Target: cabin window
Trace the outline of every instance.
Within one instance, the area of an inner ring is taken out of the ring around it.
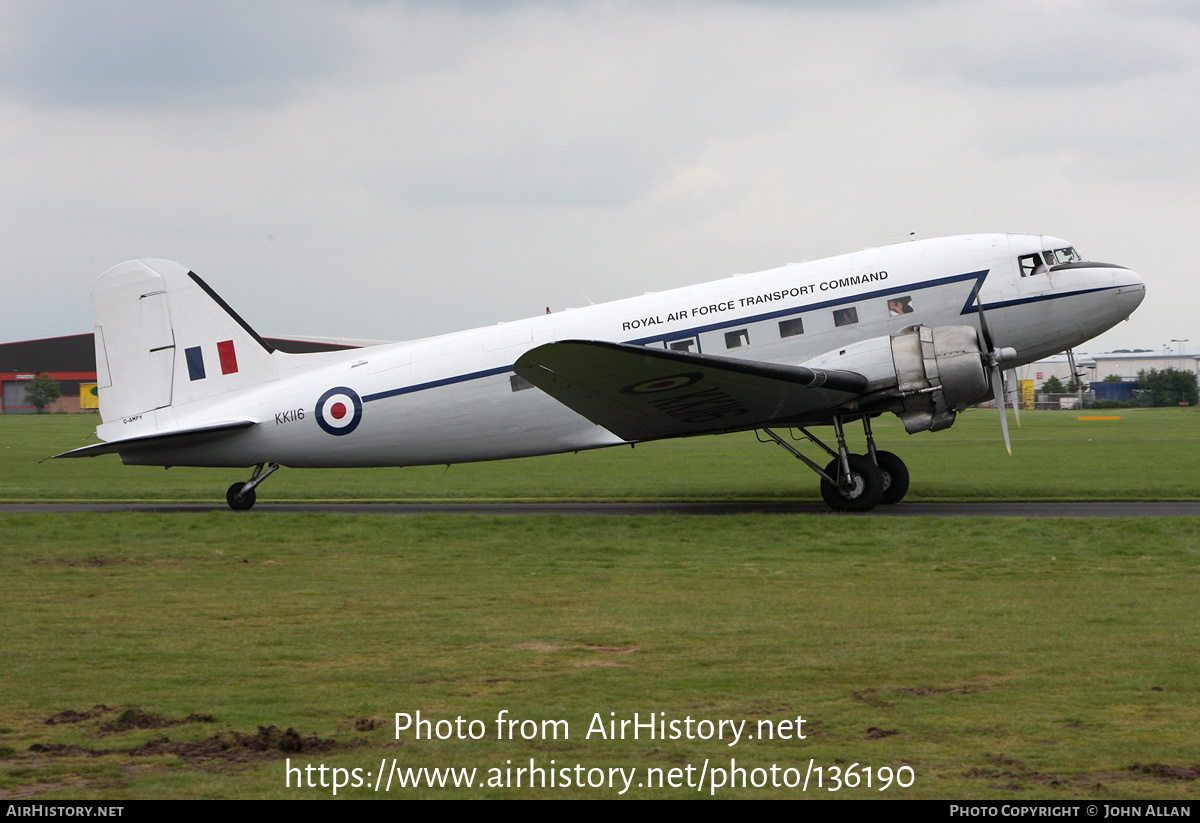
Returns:
[[[1026,277],[1039,274],[1044,274],[1047,270],[1039,253],[1019,257],[1020,268],[1022,277]]]
[[[510,383],[511,391],[514,392],[534,388],[533,384],[518,375],[514,375],[510,376]]]
[[[695,338],[688,338],[685,339],[669,342],[667,348],[675,351],[690,352],[697,347]]]
[[[727,348],[735,348],[749,345],[748,329],[742,329],[725,333],[725,343]]]
[[[901,297],[893,297],[888,299],[887,303],[890,316],[898,316],[914,312],[911,296],[903,296]]]
[[[803,320],[800,318],[793,319],[785,320],[779,322],[779,332],[781,338],[804,334]]]
[[[859,322],[856,307],[851,307],[846,309],[834,310],[833,315],[835,326],[839,327],[849,325],[856,324]]]

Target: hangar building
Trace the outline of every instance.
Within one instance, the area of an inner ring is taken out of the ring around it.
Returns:
[[[69,412],[96,411],[95,403],[88,403],[88,394],[96,382],[96,364],[93,334],[89,333],[69,336],[0,344],[0,413],[9,414],[36,413],[36,409],[26,398],[25,384],[44,372],[59,383],[62,396],[47,408],[48,412]],[[303,353],[356,348],[376,341],[336,341],[311,338],[265,338],[270,345],[279,350],[290,353]]]
[[[46,409],[52,412],[96,411],[95,404],[88,402],[87,394],[97,379],[93,335],[89,333],[69,336],[0,344],[0,413],[11,414],[33,413],[37,410],[26,400],[24,384],[44,372],[60,383],[62,397]],[[1096,383],[1114,373],[1128,383],[1136,382],[1139,372],[1167,368],[1189,371],[1200,379],[1200,355],[1180,353],[1118,352],[1098,355],[1076,354],[1076,362],[1087,383]],[[283,352],[300,353],[356,348],[388,341],[336,340],[321,338],[292,337],[288,338],[265,338],[269,344]],[[1065,383],[1071,378],[1066,355],[1056,355],[1016,369],[1018,379],[1031,381],[1035,390],[1053,375]]]
[[[1173,369],[1188,372],[1200,377],[1200,355],[1188,354],[1141,352],[1117,352],[1094,355],[1076,353],[1076,363],[1085,383],[1097,383],[1112,375],[1120,376],[1123,382],[1136,382],[1141,371]],[[1047,380],[1055,376],[1065,384],[1071,377],[1067,355],[1059,354],[1016,369],[1019,378],[1033,380],[1035,386],[1039,387]]]

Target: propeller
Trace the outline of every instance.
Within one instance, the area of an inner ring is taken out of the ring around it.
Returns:
[[[1007,419],[1005,400],[1005,386],[1001,364],[1017,359],[1016,350],[1010,347],[997,348],[988,326],[979,290],[978,280],[974,287],[974,292],[987,363],[991,371],[991,380],[995,401],[1000,417],[1001,426],[1006,449],[1011,457],[1012,451]]]
[[[1007,396],[1014,412],[1014,416],[1019,429],[1021,427],[1021,423],[1019,410],[1020,406],[1020,387],[1015,370],[1009,370],[1007,373],[1006,387]]]

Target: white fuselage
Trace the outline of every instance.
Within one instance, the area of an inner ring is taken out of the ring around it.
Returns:
[[[1036,235],[996,234],[954,237],[895,245],[438,337],[324,354],[290,355],[276,352],[277,377],[262,384],[204,400],[177,403],[142,416],[133,425],[107,419],[99,434],[106,440],[180,427],[247,418],[259,424],[212,443],[128,454],[125,462],[165,465],[243,466],[267,461],[295,467],[448,464],[596,448],[626,442],[516,377],[510,368],[519,356],[535,346],[565,339],[614,341],[797,366],[849,344],[894,333],[907,326],[979,326],[974,294],[976,283],[995,344],[1017,350],[1016,366],[1076,346],[1126,318],[1144,297],[1144,283],[1133,271],[1094,263],[1022,277],[1017,260],[1022,254],[1070,245],[1065,241]],[[351,434],[334,436],[317,424],[317,400],[339,386],[361,397],[361,416]]]

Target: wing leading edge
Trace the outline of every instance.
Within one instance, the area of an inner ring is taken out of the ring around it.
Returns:
[[[781,424],[840,405],[864,392],[868,378],[855,372],[775,364],[651,348],[636,345],[596,341],[570,340],[541,345],[524,354],[514,365],[513,372],[583,416],[626,440],[634,441],[750,429]]]

